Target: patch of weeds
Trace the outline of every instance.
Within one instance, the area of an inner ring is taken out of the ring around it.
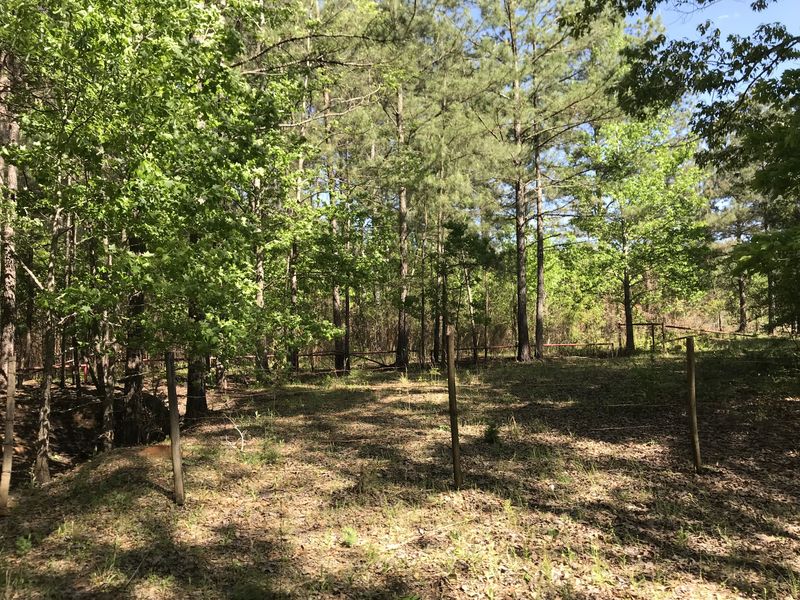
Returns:
[[[609,574],[608,565],[601,555],[599,546],[593,544],[591,548],[592,564],[591,574],[593,582],[599,585],[603,585],[609,582]]]
[[[190,460],[203,464],[215,464],[219,462],[222,452],[222,447],[218,445],[204,445],[200,446],[193,446],[191,449]]]
[[[483,439],[486,443],[491,444],[498,444],[500,441],[500,431],[498,426],[496,422],[491,422],[486,428],[483,434]]]
[[[690,531],[682,526],[676,531],[676,542],[680,547],[687,548],[690,535]]]
[[[164,575],[156,573],[148,573],[144,580],[146,586],[152,589],[165,592],[175,587],[175,578],[172,574]]]
[[[15,541],[15,545],[16,553],[20,556],[24,556],[30,552],[33,548],[33,544],[31,534],[24,536],[18,536]]]
[[[264,438],[255,450],[246,449],[240,452],[240,458],[243,463],[253,466],[262,466],[275,464],[279,462],[281,458],[281,454],[278,448],[272,439]]]
[[[508,420],[508,430],[509,438],[513,441],[520,441],[523,437],[523,433],[522,429],[517,422],[514,416],[512,414]]]
[[[358,536],[356,530],[353,528],[348,526],[343,528],[341,534],[341,544],[346,547],[351,548],[355,546],[358,540]]]
[[[53,534],[54,538],[67,540],[74,536],[75,530],[75,520],[69,519],[60,524],[57,528]]]
[[[365,559],[368,565],[373,565],[378,562],[381,555],[380,549],[373,544],[369,543],[364,550]]]

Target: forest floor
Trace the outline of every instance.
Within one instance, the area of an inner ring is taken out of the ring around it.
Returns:
[[[685,369],[681,357],[618,359],[557,359],[529,365],[497,363],[486,369],[462,367],[458,375],[465,490],[452,490],[446,379],[435,373],[353,373],[349,378],[313,378],[261,391],[240,389],[212,396],[213,415],[183,432],[187,505],[178,509],[171,500],[171,471],[168,452],[119,449],[60,475],[44,489],[16,489],[12,515],[0,523],[0,588],[7,598],[609,598],[800,598],[800,366],[795,358],[772,358],[764,354],[725,356],[698,354],[698,398],[702,448],[707,470],[698,476],[691,469],[685,411]]]

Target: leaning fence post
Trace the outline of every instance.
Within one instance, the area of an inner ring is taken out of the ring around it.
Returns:
[[[458,424],[458,415],[456,394],[455,371],[455,362],[456,354],[453,331],[452,325],[448,325],[446,334],[447,342],[447,365],[449,409],[454,480],[455,488],[460,489],[463,484],[463,478],[461,466]]]
[[[687,364],[688,392],[688,411],[691,441],[694,465],[696,472],[700,472],[702,468],[696,406],[695,366],[694,337],[689,336],[686,340]]]
[[[174,359],[174,352],[170,352],[165,353],[165,358],[167,377],[167,383],[168,399],[170,418],[170,430],[171,452],[173,470],[175,503],[181,506],[184,504],[184,484],[183,480],[178,405]]]

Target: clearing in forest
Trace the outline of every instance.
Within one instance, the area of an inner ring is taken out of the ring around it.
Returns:
[[[750,360],[706,354],[697,359],[701,443],[708,470],[699,476],[691,471],[686,425],[684,364],[680,358],[560,359],[532,365],[500,364],[458,373],[465,490],[452,491],[445,377],[432,373],[355,373],[344,379],[311,379],[262,391],[236,390],[212,398],[213,415],[185,432],[184,444],[187,503],[181,510],[172,503],[168,452],[121,449],[93,459],[40,490],[17,490],[14,513],[0,528],[0,573],[7,598],[72,597],[145,598],[706,598],[758,597],[795,598],[800,597],[800,497],[797,424],[800,416],[800,370],[795,360]]]

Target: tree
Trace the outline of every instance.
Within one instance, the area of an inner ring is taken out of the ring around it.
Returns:
[[[660,295],[687,297],[702,285],[704,272],[702,262],[708,235],[702,221],[704,200],[698,192],[700,171],[691,165],[692,146],[670,135],[671,121],[664,119],[659,121],[613,123],[601,127],[596,138],[582,150],[582,161],[593,174],[575,190],[579,203],[579,214],[573,223],[588,235],[595,247],[604,270],[618,282],[624,313],[627,353],[634,353],[634,308],[648,294],[653,294],[652,287],[656,282]]]

